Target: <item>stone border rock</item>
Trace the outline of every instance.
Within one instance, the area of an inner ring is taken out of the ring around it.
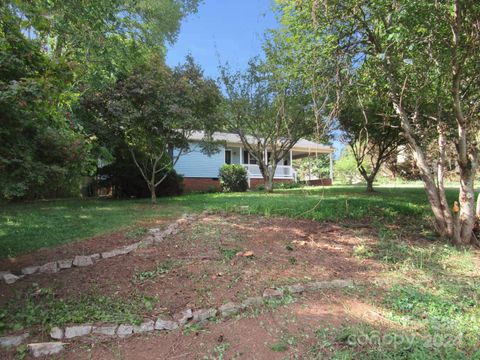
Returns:
[[[0,277],[5,283],[10,285],[23,278],[38,273],[45,273],[52,274],[62,270],[69,269],[73,267],[84,267],[93,265],[100,260],[127,254],[133,252],[141,246],[149,246],[154,245],[164,240],[169,236],[176,235],[180,230],[180,226],[185,225],[195,220],[199,215],[192,215],[184,214],[181,218],[170,224],[163,231],[158,228],[153,228],[149,230],[149,236],[135,243],[113,249],[109,251],[87,255],[78,255],[71,258],[46,263],[42,265],[38,265],[28,266],[21,269],[22,275],[16,275],[9,271],[0,271]]]
[[[248,308],[253,308],[261,306],[269,299],[281,298],[287,293],[292,295],[327,289],[338,289],[356,286],[365,282],[355,282],[351,279],[337,279],[329,281],[318,281],[306,284],[296,284],[278,288],[268,288],[263,291],[262,296],[248,297],[241,303],[228,302],[217,308],[198,309],[194,311],[187,309],[172,315],[173,321],[162,318],[145,320],[141,325],[123,324],[84,324],[64,327],[52,327],[50,337],[55,340],[63,340],[94,335],[123,338],[136,334],[158,331],[174,331],[189,323],[203,323],[218,317],[224,319],[237,314]],[[63,350],[65,343],[57,341],[53,342],[28,344],[27,348],[33,357],[55,354]],[[30,336],[26,333],[21,335],[4,337],[0,338],[0,347],[18,346]]]

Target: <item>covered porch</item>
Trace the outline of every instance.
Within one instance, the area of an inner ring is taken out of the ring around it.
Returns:
[[[304,158],[310,156],[317,156],[320,154],[328,154],[329,158],[329,177],[330,181],[333,181],[333,156],[334,148],[329,146],[325,146],[314,143],[316,147],[309,147],[305,148],[300,146],[295,146],[289,151],[288,156],[280,160],[276,168],[274,176],[274,180],[280,180],[282,181],[289,180],[297,182],[297,172],[294,166],[294,160]],[[241,146],[231,144],[225,147],[225,163],[230,164],[240,164],[244,166],[247,171],[248,179],[250,185],[250,179],[261,179],[263,178],[259,167],[255,158]],[[270,155],[268,151],[265,151],[264,159],[267,163]],[[304,142],[307,140],[301,140]]]

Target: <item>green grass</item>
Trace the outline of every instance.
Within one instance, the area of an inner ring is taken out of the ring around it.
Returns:
[[[126,229],[126,236],[136,238],[146,233],[146,226],[138,223],[161,217],[176,217],[185,212],[198,212],[204,210],[250,213],[266,216],[284,216],[322,221],[334,221],[340,225],[349,226],[356,223],[366,223],[374,228],[378,238],[375,243],[359,244],[354,249],[354,255],[360,259],[372,259],[385,265],[385,271],[379,277],[386,279],[389,286],[369,286],[366,292],[359,288],[349,290],[352,297],[375,306],[394,325],[389,329],[376,327],[370,323],[346,324],[339,328],[322,327],[315,334],[315,340],[309,354],[310,358],[356,359],[480,359],[480,281],[476,256],[472,251],[456,248],[441,241],[411,242],[412,234],[419,234],[426,239],[435,240],[436,236],[431,227],[431,213],[423,189],[418,187],[380,187],[375,195],[366,195],[362,187],[335,187],[280,190],[273,194],[254,192],[230,194],[196,194],[159,199],[159,205],[153,206],[146,200],[57,200],[4,205],[0,210],[0,257],[12,256],[42,247],[55,246],[122,229]],[[65,300],[55,297],[51,290],[43,289],[40,296],[32,296],[32,290],[13,299],[0,310],[0,333],[38,325],[45,329],[53,325],[88,322],[139,322],[144,314],[151,312],[158,300],[137,295],[128,300],[98,295],[85,295],[78,299]],[[190,241],[229,242],[217,248],[225,261],[230,261],[241,248],[237,238],[210,224],[195,224]],[[168,262],[152,264],[152,268],[135,274],[134,279],[138,283],[152,281],[168,272],[176,264]],[[270,310],[293,303],[296,299],[286,291],[282,297],[265,300],[265,309]],[[297,347],[297,337],[283,338],[269,346],[272,351],[288,351]],[[219,345],[207,358],[223,358],[226,348]],[[203,331],[197,324],[184,328],[185,334]],[[448,190],[449,201],[453,202],[457,194],[455,190]],[[286,250],[295,251],[292,244],[286,244]],[[297,259],[292,256],[289,261],[294,267]],[[391,340],[400,338],[401,344]]]
[[[148,200],[72,199],[3,204],[0,210],[0,258],[11,257],[40,248],[55,246],[135,226],[140,221],[163,217],[174,217],[186,212],[193,212],[208,209],[219,211],[238,211],[238,206],[248,206],[248,213],[269,216],[288,216],[323,221],[362,221],[387,223],[403,221],[410,224],[412,219],[418,222],[429,220],[430,212],[423,188],[414,187],[378,187],[378,193],[371,195],[366,194],[363,187],[349,186],[324,187],[280,190],[273,194],[256,192],[225,194],[193,194],[170,198],[161,198],[156,206],[150,205]],[[452,202],[456,195],[456,191],[449,190],[448,195]],[[140,235],[141,231],[130,230],[130,235]]]
[[[152,311],[159,299],[134,294],[127,299],[99,295],[94,293],[84,294],[76,298],[64,299],[57,297],[53,289],[44,288],[40,289],[31,289],[22,295],[18,294],[0,309],[0,333],[7,333],[39,325],[44,332],[55,326],[61,326],[66,324],[99,322],[110,323],[122,323],[139,324],[142,320],[144,314]]]
[[[354,323],[338,329],[320,329],[317,333],[317,342],[312,349],[312,357],[341,359],[480,359],[480,284],[478,273],[478,266],[473,252],[456,248],[441,242],[417,244],[407,242],[408,236],[401,230],[394,231],[380,227],[378,241],[375,246],[360,248],[354,251],[357,257],[375,259],[385,264],[388,269],[382,276],[388,285],[369,289],[367,293],[353,290],[352,297],[356,297],[360,302],[370,302],[391,322],[390,330],[367,323]]]
[[[476,349],[466,349],[462,346],[461,341],[457,335],[452,333],[452,336],[444,336],[440,334],[433,334],[429,336],[413,332],[403,331],[380,331],[369,324],[352,324],[333,329],[319,329],[316,333],[316,342],[311,349],[311,358],[318,359],[367,360],[428,360],[455,359],[459,360],[466,359],[480,359],[480,352]]]
[[[67,199],[65,200],[55,200],[4,204],[0,209],[0,258],[10,257],[41,248],[55,246],[130,227],[142,220],[146,220],[161,217],[179,216],[185,210],[182,205],[169,206],[165,205],[159,206],[151,206],[146,200],[133,200]],[[137,236],[141,234],[140,230],[129,231],[126,236]]]
[[[288,350],[288,344],[284,343],[283,341],[279,341],[279,342],[274,343],[270,345],[271,350],[277,352],[284,352]]]
[[[237,253],[242,251],[242,249],[238,247],[236,248],[231,249],[229,248],[219,248],[220,252],[225,259],[230,261],[230,260],[234,259]]]

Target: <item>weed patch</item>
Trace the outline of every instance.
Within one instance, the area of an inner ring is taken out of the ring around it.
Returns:
[[[153,310],[154,305],[159,300],[155,298],[139,296],[133,296],[127,299],[96,295],[82,295],[78,298],[65,300],[57,297],[52,289],[44,288],[30,291],[24,295],[13,299],[0,309],[0,332],[4,333],[19,330],[33,326],[39,326],[46,331],[53,326],[60,326],[68,324],[95,322],[116,323],[140,323],[144,314]]]
[[[168,261],[157,265],[153,270],[147,271],[140,271],[135,273],[134,276],[135,281],[140,283],[144,282],[148,280],[152,280],[161,275],[166,274],[176,265],[173,261]]]
[[[223,257],[227,260],[229,260],[229,261],[234,259],[237,253],[243,251],[241,248],[237,247],[235,248],[220,248],[219,250]]]

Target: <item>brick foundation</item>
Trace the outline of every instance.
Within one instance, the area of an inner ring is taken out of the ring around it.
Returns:
[[[220,190],[220,183],[218,178],[193,178],[185,177],[183,180],[184,187],[184,191],[186,192],[199,191],[206,191],[210,189],[208,188],[214,187],[218,190]]]
[[[254,179],[250,179],[250,188],[253,189],[260,185],[264,185],[264,181],[265,180],[256,178]],[[294,181],[291,179],[274,179],[273,182],[276,183],[291,183]]]
[[[213,187],[220,191],[220,183],[218,178],[193,178],[185,177],[183,180],[184,188],[185,192],[200,191],[206,191]],[[332,185],[331,179],[327,178],[326,179],[310,180],[308,184],[311,186],[328,186]],[[264,180],[256,178],[254,179],[250,179],[250,188],[253,189],[260,185],[264,185]],[[290,179],[274,179],[274,183],[291,183],[294,181]]]
[[[308,183],[305,181],[302,182],[307,184],[310,186],[331,186],[332,184],[332,179],[328,178],[323,178],[325,179],[309,180]]]

